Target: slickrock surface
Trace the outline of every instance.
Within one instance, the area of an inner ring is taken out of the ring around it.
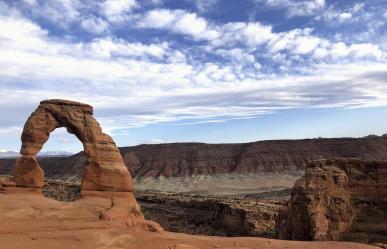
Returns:
[[[303,170],[308,161],[319,159],[330,159],[346,157],[357,158],[368,161],[381,160],[387,160],[387,137],[369,136],[362,138],[330,138],[295,140],[285,140],[263,141],[240,144],[219,144],[185,143],[142,145],[131,147],[124,147],[120,148],[123,159],[132,176],[138,178],[151,176],[152,177],[182,177],[200,175],[226,174],[233,173],[240,174],[270,172],[293,172],[297,170]],[[86,160],[82,153],[68,157],[38,158],[39,162],[44,170],[47,177],[51,179],[70,180],[81,180],[83,173],[84,164]],[[15,159],[0,159],[0,174],[11,174]]]
[[[341,160],[324,160],[316,161],[308,165],[304,176],[296,182],[292,192],[291,200],[288,207],[281,210],[277,229],[279,238],[298,240],[345,240],[369,243],[387,243],[387,162],[368,162],[352,159],[343,159]]]
[[[343,249],[371,249],[375,247],[362,244],[339,242],[304,242],[286,241],[258,238],[246,238],[242,237],[226,238],[188,235],[180,233],[160,232],[149,231],[153,227],[143,226],[131,226],[126,219],[105,220],[101,218],[101,214],[106,213],[114,204],[111,199],[103,196],[89,196],[73,202],[61,202],[44,197],[40,194],[32,192],[27,188],[13,188],[5,193],[0,193],[0,241],[1,248],[24,249],[49,249],[53,248],[60,249],[148,249],[187,248],[209,249],[218,248],[222,249],[231,248],[270,249],[300,249],[307,248],[326,249],[330,248]]]

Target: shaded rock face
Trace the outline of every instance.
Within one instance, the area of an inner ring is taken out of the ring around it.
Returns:
[[[61,127],[65,127],[69,133],[73,134],[83,143],[84,149],[84,154],[86,159],[82,183],[82,190],[98,191],[115,191],[132,192],[132,180],[119,151],[111,137],[103,133],[100,126],[93,116],[93,110],[91,106],[76,102],[64,100],[47,100],[41,102],[37,109],[33,112],[26,122],[23,131],[21,138],[22,142],[21,153],[22,157],[16,160],[15,181],[17,186],[24,187],[32,187],[41,188],[43,185],[43,171],[40,167],[36,159],[37,154],[48,139],[51,132],[57,128]]]
[[[304,240],[346,240],[359,242],[374,243],[387,243],[387,162],[368,162],[352,159],[343,159],[341,160],[322,160],[311,163],[306,167],[305,174],[301,179],[297,181],[292,191],[292,196],[287,208],[281,208],[276,228],[279,239]]]

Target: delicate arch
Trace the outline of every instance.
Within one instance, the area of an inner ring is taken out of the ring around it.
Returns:
[[[81,189],[86,190],[115,191],[132,192],[132,179],[124,163],[121,155],[112,138],[108,135],[103,133],[99,124],[93,116],[93,108],[89,105],[72,101],[54,99],[42,101],[38,107],[30,116],[25,124],[21,138],[22,144],[20,152],[22,156],[16,161],[15,179],[16,185],[20,187],[29,187],[42,188],[44,181],[44,173],[36,159],[36,156],[48,139],[51,132],[57,128],[61,127],[65,127],[69,133],[74,134],[83,144],[86,160]]]

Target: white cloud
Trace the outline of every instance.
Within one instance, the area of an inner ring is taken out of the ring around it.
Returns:
[[[357,58],[367,58],[380,59],[385,56],[382,50],[376,45],[368,43],[364,43],[354,44],[348,45],[342,42],[336,43],[329,43],[325,46],[327,47],[323,47],[316,49],[315,54],[316,57],[321,59],[325,57],[336,60],[341,59],[346,57]]]
[[[154,10],[147,12],[143,19],[137,24],[141,27],[148,28],[165,28],[171,25],[174,21],[176,17],[174,12],[171,11],[166,9],[157,9],[159,10]]]
[[[29,2],[34,6],[29,8],[29,10],[34,16],[46,18],[54,23],[59,26],[67,27],[73,22],[77,20],[82,16],[79,10],[83,4],[83,3],[78,0],[58,0],[56,1],[33,1]]]
[[[167,53],[168,47],[168,43],[145,45],[141,43],[129,43],[124,40],[120,39],[116,39],[114,40],[110,38],[106,38],[102,39],[98,39],[86,45],[86,46],[89,51],[85,51],[92,56],[104,58],[111,58],[117,56],[125,57],[129,57],[133,56],[135,57],[148,56],[152,56],[161,59]]]
[[[166,29],[179,34],[189,35],[195,40],[208,40],[207,51],[211,51],[240,62],[254,63],[255,59],[254,53],[259,47],[261,52],[268,52],[272,54],[281,53],[287,53],[296,56],[290,57],[299,61],[297,55],[302,55],[311,54],[317,58],[343,58],[347,56],[356,57],[367,57],[379,59],[383,57],[383,53],[377,45],[356,45],[341,43],[336,44],[326,39],[316,36],[312,34],[313,30],[309,28],[291,30],[277,33],[273,31],[271,26],[261,24],[260,22],[233,22],[222,25],[209,24],[205,19],[194,14],[181,10],[175,10],[157,9],[147,12],[137,23],[138,27],[143,28]],[[360,48],[367,49],[362,53]]]
[[[148,12],[138,21],[137,26],[141,28],[145,28],[166,29],[178,33],[191,36],[194,40],[208,40],[215,39],[219,35],[218,32],[210,27],[207,22],[204,18],[198,16],[194,13],[187,12],[183,10],[156,9]]]
[[[306,54],[312,52],[319,44],[323,42],[321,38],[311,35],[312,29],[295,29],[290,31],[286,32],[279,33],[275,35],[273,35],[273,39],[270,40],[269,45],[269,50],[272,54],[283,50],[287,50],[293,54]]]
[[[256,0],[257,2],[262,3],[270,7],[281,8],[285,8],[287,9],[287,13],[289,17],[300,16],[309,16],[314,15],[324,9],[326,3],[325,0]]]
[[[263,25],[258,22],[253,23],[229,23],[225,25],[221,28],[222,30],[222,37],[219,38],[219,40],[216,40],[212,43],[215,44],[219,43],[222,44],[240,42],[246,43],[249,46],[255,46],[260,45],[268,41],[273,38],[273,34],[270,26]]]
[[[218,54],[224,57],[229,58],[237,63],[239,63],[243,65],[249,65],[255,62],[255,57],[247,51],[243,49],[239,48],[234,48],[232,49],[219,49],[215,51]]]
[[[342,12],[344,13],[340,13],[338,17],[338,20],[341,22],[343,22],[351,19],[352,15],[352,13],[346,12]]]
[[[383,58],[384,54],[377,45],[371,47],[366,45],[367,52],[363,53],[359,50],[359,46],[351,46],[351,44],[343,43],[345,47],[343,50],[340,43],[337,44],[325,38],[322,38],[312,34],[313,28],[295,29],[282,32],[273,32],[271,25],[265,25],[259,22],[232,22],[224,24],[218,24],[210,23],[204,18],[192,13],[181,10],[156,9],[145,13],[137,22],[137,27],[142,28],[148,28],[168,30],[175,33],[180,34],[187,35],[195,40],[204,40],[209,42],[205,47],[207,52],[215,51],[217,53],[232,60],[241,62],[242,54],[244,61],[254,63],[255,54],[260,50],[260,53],[274,55],[279,58],[278,52],[290,55],[283,59],[299,61],[302,56],[311,55],[308,59],[335,58],[343,58],[347,56],[354,58],[366,57],[378,59]],[[361,11],[364,6],[360,4],[351,8],[349,12],[337,14],[337,18],[346,19],[353,13]],[[268,0],[267,4],[276,6],[283,2],[281,0]],[[312,1],[312,5],[321,7],[325,6],[325,1]],[[295,1],[288,4],[296,5]],[[331,7],[329,11],[333,13]]]
[[[359,21],[361,16],[360,16],[364,11],[364,3],[358,3],[356,4],[350,8],[344,9],[346,10],[339,9],[334,5],[329,6],[329,7],[318,17],[323,19],[323,20],[331,25],[336,25],[348,22],[355,22]]]
[[[138,6],[136,0],[105,0],[101,6],[101,10],[108,20],[112,21],[113,22],[117,22],[122,21],[126,19],[126,14],[131,11],[132,11],[132,9]]]
[[[92,17],[94,16],[83,19],[81,22],[81,27],[86,31],[97,34],[103,33],[109,30],[109,25],[104,19],[97,17]]]

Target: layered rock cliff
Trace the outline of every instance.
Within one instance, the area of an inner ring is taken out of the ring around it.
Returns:
[[[292,172],[296,170],[302,170],[309,161],[324,158],[330,159],[346,157],[357,158],[368,161],[379,160],[387,160],[387,137],[370,136],[363,138],[345,138],[290,140],[284,140],[262,141],[250,143],[234,144],[175,143],[171,144],[142,145],[131,147],[124,147],[120,148],[125,164],[133,176],[137,178],[150,176],[155,177],[161,176],[168,177],[221,174],[226,173],[249,173],[272,172]],[[81,180],[85,159],[82,153],[68,157],[37,158],[44,171],[46,176],[52,179]],[[0,159],[0,174],[10,174],[15,163],[13,159]]]
[[[340,240],[370,243],[387,243],[387,162],[368,162],[352,159],[344,159],[340,160],[322,160],[311,163],[306,167],[305,174],[301,179],[297,181],[293,189],[291,199],[287,208],[283,208],[280,212],[277,224],[277,231],[279,238],[297,240]]]

